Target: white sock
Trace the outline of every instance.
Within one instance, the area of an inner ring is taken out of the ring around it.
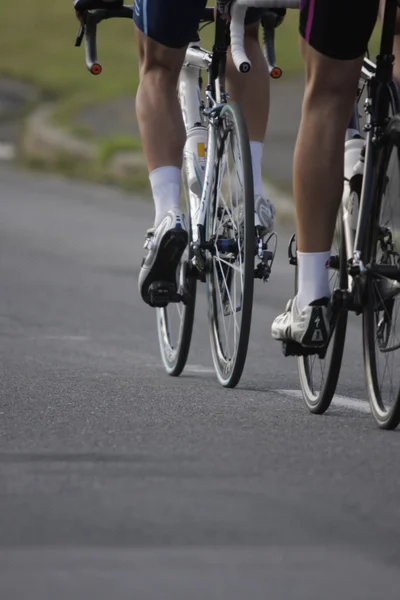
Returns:
[[[172,166],[165,166],[153,170],[149,175],[155,207],[155,217],[154,226],[157,227],[161,222],[164,217],[169,210],[180,207],[180,196],[181,172],[179,168]]]
[[[264,197],[264,192],[262,178],[262,156],[264,143],[256,141],[250,141],[250,146],[252,163],[254,186],[254,191],[255,195],[260,195]]]
[[[306,305],[307,306],[314,301],[325,297],[329,298],[331,294],[329,284],[329,260],[332,252],[305,253],[297,251],[298,269],[298,281],[297,306],[300,313]]]

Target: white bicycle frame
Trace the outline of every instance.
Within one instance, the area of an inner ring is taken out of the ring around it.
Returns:
[[[189,45],[186,54],[184,64],[181,70],[178,87],[178,94],[185,126],[187,134],[192,127],[201,125],[208,129],[208,140],[207,155],[201,197],[189,189],[189,207],[193,241],[198,241],[198,225],[205,227],[207,212],[213,187],[212,177],[216,151],[215,144],[210,142],[213,138],[213,126],[211,120],[206,127],[199,83],[201,71],[208,71],[212,62],[212,54],[200,47],[198,42],[194,42]],[[236,0],[232,7],[232,16],[230,28],[231,32],[231,46],[233,61],[238,71],[247,73],[251,68],[251,63],[246,55],[244,47],[244,25],[247,8],[253,6],[269,8],[267,7],[299,8],[299,0]],[[215,108],[221,104],[220,89],[217,81],[215,98],[211,98],[211,94],[207,93],[207,97]]]
[[[192,127],[200,124],[206,129],[200,90],[199,81],[202,70],[207,71],[211,65],[212,57],[211,53],[200,48],[196,42],[190,44],[187,50],[184,64],[181,70],[178,88],[178,93],[184,122],[187,134]],[[211,191],[210,178],[212,172],[211,168],[214,162],[215,154],[215,148],[213,144],[208,144],[207,153],[206,164],[203,181],[201,198],[188,188],[190,217],[192,230],[192,236],[194,243],[198,238],[198,224],[205,225],[206,215],[206,210],[209,204]],[[210,122],[208,126],[208,138],[212,135]]]

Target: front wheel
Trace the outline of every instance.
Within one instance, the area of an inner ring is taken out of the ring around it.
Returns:
[[[216,158],[213,175],[213,191],[207,217],[207,238],[210,244],[210,250],[208,256],[207,283],[210,335],[212,354],[217,377],[223,386],[231,388],[238,384],[245,364],[250,334],[253,301],[255,241],[253,177],[249,142],[246,124],[238,106],[234,102],[222,108],[214,134],[214,139],[208,142],[216,144]]]

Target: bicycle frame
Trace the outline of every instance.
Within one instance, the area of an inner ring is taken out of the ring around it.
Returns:
[[[227,103],[227,96],[225,90],[225,79],[226,59],[229,41],[227,24],[217,11],[215,22],[215,39],[212,52],[208,52],[199,46],[199,40],[191,43],[187,50],[183,67],[181,71],[178,90],[186,132],[192,127],[199,124],[204,126],[207,119],[208,138],[207,155],[202,190],[200,199],[194,192],[189,190],[190,217],[192,222],[193,249],[198,267],[202,269],[205,266],[202,251],[211,248],[209,241],[205,239],[205,230],[207,213],[214,187],[213,176],[213,170],[216,157],[216,146],[214,142],[214,130],[220,110]],[[208,82],[206,88],[206,106],[201,99],[200,79],[202,69],[208,72]],[[202,22],[213,22],[215,14],[208,12]]]
[[[392,78],[394,57],[392,53],[395,30],[395,20],[397,8],[397,0],[386,0],[380,48],[375,65],[368,59],[364,59],[361,78],[367,87],[367,97],[365,103],[365,109],[367,116],[365,128],[366,136],[364,171],[361,192],[358,219],[352,255],[347,257],[350,263],[349,274],[353,278],[366,272],[367,268],[364,264],[365,257],[366,235],[368,222],[379,185],[379,173],[377,167],[378,153],[382,146],[384,129],[387,124],[391,97],[395,99],[396,105],[396,112],[400,111],[397,88]],[[349,229],[348,224],[344,223],[346,230],[346,239],[352,239],[352,233]],[[358,129],[355,122],[358,118],[354,115],[349,127]],[[373,268],[378,270],[379,266]],[[349,247],[346,252],[349,254]]]

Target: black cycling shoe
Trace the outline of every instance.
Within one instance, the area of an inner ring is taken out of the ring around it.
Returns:
[[[177,269],[188,242],[188,234],[185,224],[185,216],[179,208],[174,208],[169,211],[157,228],[153,228],[147,232],[145,248],[149,251],[143,260],[139,278],[139,291],[144,302],[152,306],[164,306],[174,299],[177,293]]]

